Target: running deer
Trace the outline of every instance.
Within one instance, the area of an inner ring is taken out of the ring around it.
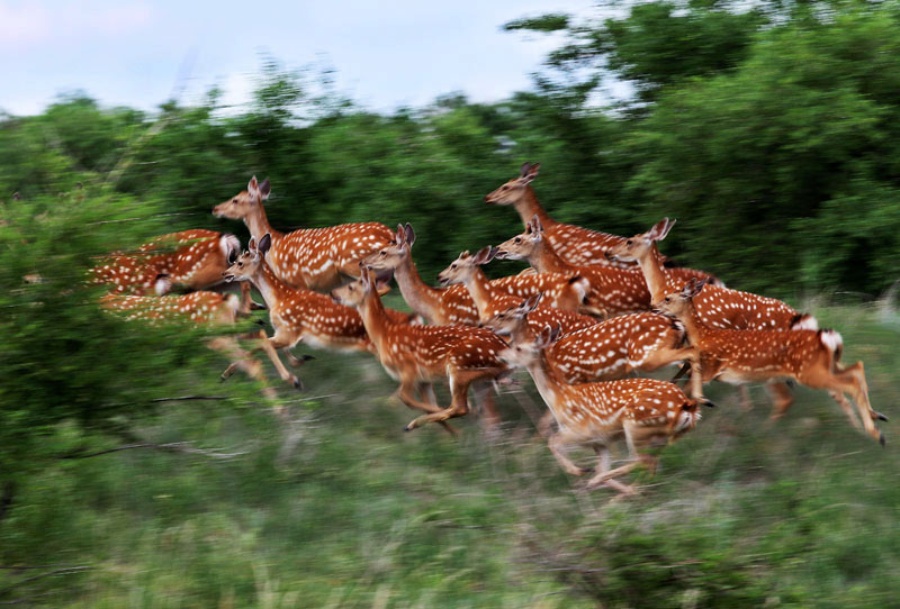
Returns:
[[[833,330],[798,330],[786,332],[777,330],[739,330],[710,328],[700,321],[693,301],[705,290],[703,282],[690,281],[681,290],[665,296],[658,306],[659,311],[675,318],[684,324],[689,342],[699,352],[700,366],[693,368],[692,375],[698,376],[705,382],[715,379],[734,384],[789,379],[814,389],[825,389],[841,407],[855,428],[861,427],[845,394],[852,396],[865,431],[883,445],[885,436],[875,426],[874,419],[886,421],[886,417],[871,408],[862,361],[843,368],[839,363],[843,345],[841,335]],[[792,398],[777,403],[772,415],[773,420],[782,417],[792,403]]]
[[[560,338],[546,349],[544,356],[549,366],[555,369],[566,382],[571,383],[619,379],[635,372],[652,372],[664,366],[694,361],[696,354],[694,349],[687,345],[683,325],[669,318],[650,311],[614,317],[585,327],[569,331],[561,327]],[[502,336],[509,336],[512,344],[532,342],[544,327],[552,327],[538,306],[539,298],[531,298],[518,305],[498,313],[483,325]]]
[[[497,247],[496,258],[507,260],[525,260],[539,273],[559,273],[580,276],[587,280],[591,288],[588,300],[604,310],[607,316],[650,309],[650,294],[639,270],[587,265],[576,266],[564,261],[544,237],[543,227],[539,218],[535,216],[530,221],[525,232],[508,240]]]
[[[160,236],[143,245],[133,254],[115,254],[105,257],[91,271],[90,283],[109,285],[112,292],[120,294],[130,294],[142,296],[168,293],[174,287],[190,290],[203,290],[222,283],[222,273],[240,251],[240,243],[234,235],[202,229],[193,229]]]
[[[669,444],[696,426],[701,417],[699,406],[703,403],[711,405],[707,400],[689,398],[674,383],[653,379],[636,379],[570,384],[548,362],[544,351],[559,338],[558,328],[547,327],[532,341],[515,344],[500,353],[500,359],[511,366],[526,368],[533,379],[537,389],[558,424],[558,430],[548,440],[549,448],[564,470],[571,475],[580,476],[591,471],[572,462],[565,452],[572,446],[592,447],[598,455],[596,473],[587,483],[588,488],[608,486],[624,494],[634,493],[634,489],[615,479],[642,465],[655,472],[658,458],[642,451],[652,447]],[[609,446],[621,436],[625,439],[631,459],[629,463],[611,470]]]
[[[705,289],[694,298],[693,303],[699,322],[710,328],[745,330],[779,330],[818,329],[818,322],[812,315],[800,313],[782,301],[713,284],[707,284]],[[617,259],[638,262],[650,293],[652,303],[657,303],[669,293],[679,291],[685,284],[685,278],[673,276],[664,266],[657,243],[666,237],[675,223],[675,219],[663,218],[648,231],[629,238],[609,251],[609,255]],[[773,382],[768,384],[776,413],[794,400],[790,387],[782,382]],[[751,406],[750,397],[746,387],[741,387],[741,403],[746,410]]]
[[[608,249],[621,241],[622,237],[555,221],[547,213],[538,200],[531,183],[538,175],[540,164],[527,162],[522,165],[519,176],[508,181],[498,188],[485,196],[485,202],[490,205],[514,206],[526,228],[533,217],[537,216],[546,230],[546,237],[556,252],[568,263],[578,265],[604,265],[627,266],[620,264],[616,264],[605,255]]]
[[[100,300],[102,308],[121,315],[126,321],[143,321],[153,325],[170,324],[179,324],[198,327],[220,327],[235,326],[241,303],[236,295],[202,290],[181,295],[146,296],[112,293],[105,294]],[[277,397],[264,375],[261,364],[239,345],[238,337],[234,335],[225,335],[207,339],[206,344],[210,349],[224,354],[232,362],[222,376],[223,380],[239,369],[262,384],[264,395],[272,400]],[[260,330],[242,336],[261,345],[277,369],[284,369],[275,351],[265,345],[265,333]]]
[[[331,292],[336,301],[358,309],[381,364],[389,375],[400,383],[396,396],[409,407],[422,410],[427,413],[411,421],[406,427],[407,431],[431,422],[443,423],[451,431],[447,419],[466,415],[469,409],[468,390],[472,383],[496,380],[509,369],[496,357],[507,346],[497,335],[486,329],[457,325],[435,326],[414,326],[398,323],[386,313],[374,283],[372,272],[363,267],[360,279]],[[447,408],[441,408],[435,403],[417,398],[415,394],[424,382],[429,384],[445,378],[449,380],[451,403]],[[486,413],[489,424],[497,420],[496,412]]]
[[[707,284],[705,288],[693,301],[700,323],[713,328],[732,329],[767,329],[780,330],[803,329],[818,329],[817,319],[808,314],[802,314],[780,300],[727,288],[714,284]],[[666,237],[676,221],[664,218],[649,230],[626,240],[618,246],[610,250],[610,256],[618,259],[638,262],[653,304],[660,302],[667,294],[679,291],[690,278],[674,275],[664,267],[657,243]]]
[[[402,296],[411,308],[433,325],[463,324],[476,325],[479,319],[477,307],[464,286],[454,286],[444,289],[433,288],[422,280],[412,258],[412,247],[417,237],[411,224],[399,225],[391,244],[366,258],[364,263],[378,273],[393,272]],[[522,298],[542,292],[547,302],[552,306],[568,310],[583,310],[594,313],[600,313],[586,306],[584,301],[590,286],[581,278],[573,275],[543,274],[530,274],[500,278],[490,282],[492,292],[499,294],[505,293]]]
[[[295,367],[303,362],[290,354],[290,349],[302,342],[314,348],[348,352],[368,351],[375,352],[358,312],[352,308],[335,303],[330,296],[309,290],[293,288],[278,277],[268,264],[268,255],[271,250],[272,240],[270,234],[265,234],[259,242],[251,238],[248,251],[243,252],[225,272],[223,276],[226,282],[238,281],[252,283],[259,291],[266,304],[275,334],[267,340],[273,349],[281,349]],[[404,324],[409,323],[411,315],[389,310],[388,315],[397,323]],[[299,380],[283,368],[278,371],[284,380],[299,387]]]
[[[343,224],[326,228],[299,229],[286,234],[274,230],[269,223],[262,202],[268,199],[271,189],[268,179],[259,184],[255,176],[248,183],[247,189],[215,207],[212,212],[216,217],[243,220],[251,235],[258,243],[266,233],[271,235],[272,244],[267,263],[275,274],[289,285],[325,293],[359,274],[359,261],[388,244],[393,236],[392,231],[385,225],[373,222]]]

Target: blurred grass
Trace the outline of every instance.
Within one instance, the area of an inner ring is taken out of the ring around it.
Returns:
[[[71,462],[28,479],[21,504],[3,527],[3,565],[50,564],[86,565],[89,571],[65,576],[33,604],[63,608],[356,607],[500,607],[519,608],[656,607],[900,607],[896,575],[900,570],[900,494],[896,423],[881,424],[889,441],[886,450],[849,426],[841,410],[825,393],[796,388],[797,402],[781,422],[770,425],[765,390],[753,388],[754,410],[741,411],[733,388],[711,384],[707,391],[717,403],[694,432],[664,452],[657,476],[637,475],[643,493],[631,501],[613,501],[609,491],[586,492],[559,468],[511,393],[498,398],[505,424],[500,438],[485,438],[475,416],[460,420],[461,438],[453,439],[437,426],[403,434],[401,429],[415,413],[387,399],[395,387],[372,358],[315,352],[316,358],[299,370],[309,390],[300,394],[273,381],[292,412],[293,426],[280,424],[241,375],[218,384],[223,361],[212,354],[203,368],[173,371],[188,393],[229,396],[225,401],[169,403],[141,434],[158,442],[188,440],[202,448],[243,454],[226,460],[137,449]],[[869,305],[824,305],[813,310],[824,326],[838,327],[845,339],[845,361],[865,360],[873,407],[896,419],[900,333],[898,318]],[[25,577],[5,572],[5,586]],[[525,398],[540,403],[527,381]]]

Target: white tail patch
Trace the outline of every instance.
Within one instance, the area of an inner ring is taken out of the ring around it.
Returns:
[[[219,243],[220,249],[226,261],[230,261],[241,253],[241,245],[239,240],[235,235],[229,234],[223,234],[220,238]]]
[[[843,341],[841,336],[836,330],[822,330],[819,335],[821,343],[833,354],[839,354],[843,345]]]
[[[791,329],[794,330],[818,330],[819,326],[815,317],[809,314],[804,314],[799,317],[799,319],[792,324]]]
[[[157,296],[163,296],[169,293],[173,287],[173,283],[168,274],[160,274],[156,279],[154,283],[154,291]]]

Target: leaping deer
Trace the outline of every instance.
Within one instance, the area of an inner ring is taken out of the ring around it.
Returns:
[[[884,446],[884,434],[875,427],[874,419],[886,421],[886,417],[872,409],[869,399],[863,364],[861,360],[848,367],[840,366],[839,361],[843,345],[841,335],[833,330],[798,330],[785,332],[776,330],[739,330],[711,328],[700,322],[693,300],[705,290],[703,282],[691,281],[683,289],[665,296],[658,305],[660,312],[678,319],[684,326],[690,343],[699,353],[700,367],[693,367],[692,374],[705,382],[715,379],[734,384],[790,379],[814,389],[825,389],[841,407],[854,427],[859,428],[860,424],[844,394],[849,394],[853,400],[865,431]],[[773,420],[782,417],[792,402],[786,402],[773,411]]]
[[[535,340],[516,344],[501,352],[500,359],[512,366],[527,368],[538,390],[557,422],[559,430],[549,437],[548,447],[567,474],[579,476],[592,471],[575,465],[565,453],[572,446],[592,447],[598,455],[596,473],[587,483],[588,488],[608,486],[624,494],[631,494],[635,489],[615,479],[642,465],[655,472],[658,458],[643,451],[648,448],[671,443],[695,427],[701,417],[699,405],[706,400],[690,398],[674,383],[653,379],[628,379],[613,381],[568,384],[556,369],[549,365],[544,350],[559,338],[558,329],[546,327]],[[609,445],[622,436],[626,440],[632,462],[611,470]]]

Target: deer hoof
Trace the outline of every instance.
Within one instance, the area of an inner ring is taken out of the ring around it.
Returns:
[[[886,445],[886,439],[883,432],[879,432],[879,444],[883,447],[887,446]]]

